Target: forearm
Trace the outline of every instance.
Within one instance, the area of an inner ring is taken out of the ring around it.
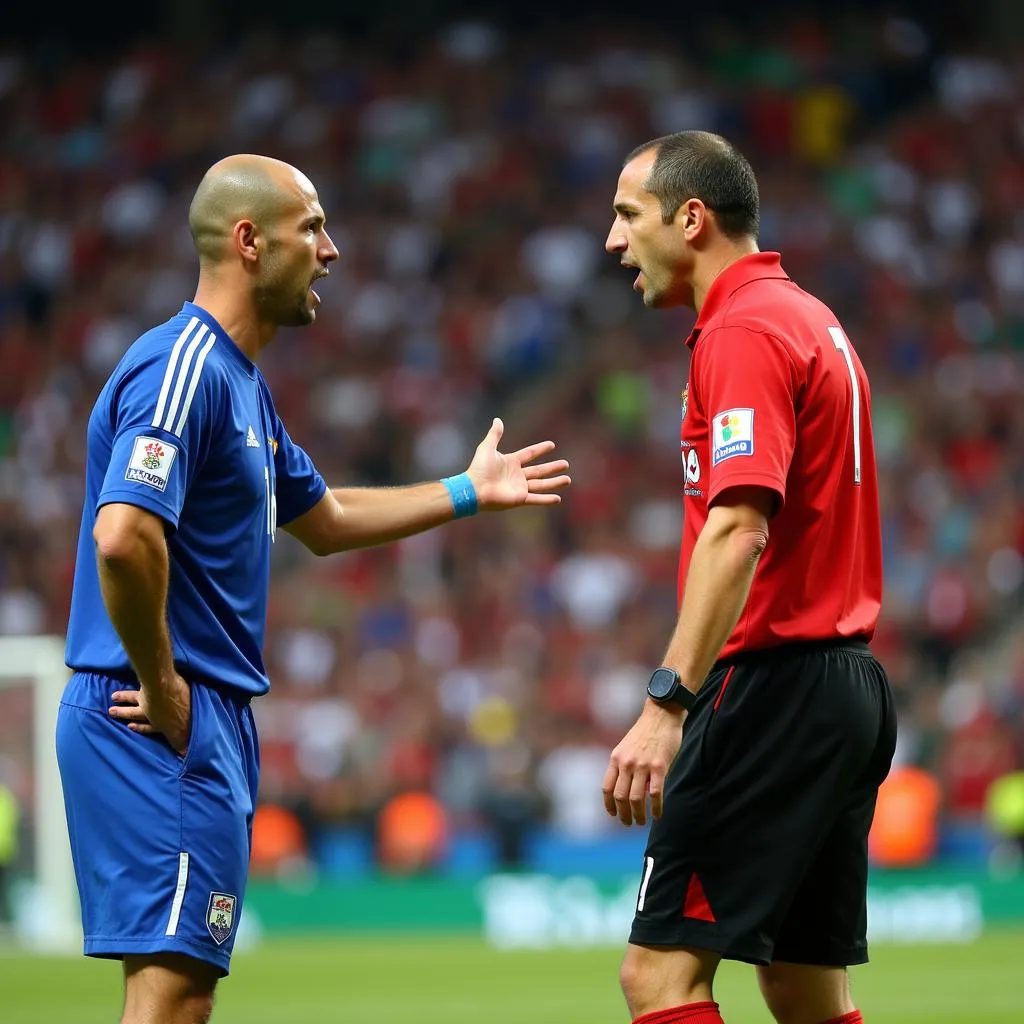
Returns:
[[[169,564],[166,542],[161,538],[139,536],[114,548],[97,544],[97,560],[101,590],[107,614],[119,636],[140,683],[147,687],[157,687],[174,676],[173,650],[166,617]]]
[[[665,656],[664,664],[678,672],[683,684],[694,690],[700,687],[737,623],[747,601],[759,558],[767,538],[750,531],[715,525],[710,520],[696,542],[685,583],[682,605],[674,633]]]
[[[332,490],[338,506],[330,549],[334,552],[382,544],[408,537],[451,521],[454,517],[452,500],[446,487],[440,481],[402,487],[388,488],[341,488]]]

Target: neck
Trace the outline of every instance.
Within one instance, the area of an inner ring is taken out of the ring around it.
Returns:
[[[255,362],[261,350],[271,341],[276,330],[276,326],[262,322],[257,315],[250,292],[246,288],[234,286],[230,283],[201,274],[193,302],[208,312],[229,335],[234,344],[251,360]]]
[[[754,239],[744,239],[739,241],[726,241],[703,254],[703,259],[698,259],[694,267],[693,279],[694,297],[694,307],[698,314],[714,281],[722,271],[744,257],[760,251]]]

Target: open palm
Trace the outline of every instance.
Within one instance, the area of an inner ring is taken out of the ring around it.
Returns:
[[[504,430],[502,420],[495,418],[488,433],[478,446],[468,471],[477,493],[479,510],[497,511],[525,505],[550,505],[559,503],[561,499],[559,492],[569,486],[571,479],[565,472],[569,465],[564,459],[533,465],[535,460],[551,452],[556,447],[553,441],[543,441],[505,455],[496,449]]]

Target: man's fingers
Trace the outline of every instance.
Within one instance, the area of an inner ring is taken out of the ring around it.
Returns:
[[[528,489],[530,493],[538,494],[549,493],[566,488],[571,482],[571,478],[567,476],[562,476],[549,479],[528,479]]]
[[[550,478],[563,473],[567,470],[569,465],[568,461],[563,459],[541,464],[536,466],[532,466],[524,467],[524,475],[528,481],[538,480],[542,478]]]
[[[524,466],[537,458],[554,450],[556,444],[552,441],[548,440],[531,445],[512,453],[511,457],[517,460],[520,464]]]
[[[147,722],[146,723],[130,722],[128,728],[138,733],[145,735],[160,735],[159,730]]]
[[[645,768],[636,771],[633,777],[629,793],[629,805],[632,817],[636,824],[643,826],[646,822],[646,803],[649,777]]]
[[[113,706],[108,709],[110,716],[125,722],[145,723],[149,722],[148,716],[142,708],[138,706]]]
[[[503,421],[499,418],[495,417],[493,421],[489,433],[493,438],[496,447],[503,434],[504,428]]]
[[[649,786],[649,792],[651,804],[651,814],[653,820],[662,817],[663,809],[665,773],[664,768],[656,767],[651,770]]]
[[[618,777],[618,769],[613,760],[609,765],[602,783],[602,790],[605,808],[609,815],[613,817],[617,816],[617,810],[613,793]]]
[[[663,796],[660,793],[656,798],[653,794],[651,797],[651,814],[652,820],[660,819],[663,813]]]
[[[621,768],[614,790],[614,798],[618,816],[624,825],[629,826],[633,823],[633,816],[631,807],[630,796],[633,780],[633,769]]]
[[[111,696],[111,701],[116,704],[125,704],[138,705],[140,702],[141,691],[133,690],[128,691],[120,691],[114,692]]]

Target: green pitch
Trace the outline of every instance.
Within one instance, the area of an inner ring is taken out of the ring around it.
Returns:
[[[470,939],[390,939],[377,937],[363,941],[329,939],[275,940],[237,956],[232,976],[221,985],[212,1024],[578,1024],[625,1024],[626,1016],[617,987],[618,950],[497,953]],[[1024,933],[992,935],[970,946],[878,946],[873,964],[853,971],[854,994],[868,1024],[1020,1024],[1024,1019]],[[119,1002],[119,965],[73,959],[44,959],[0,951],[0,1022],[13,1024],[115,1024]],[[761,1006],[750,967],[726,963],[715,991],[728,1024],[769,1024],[770,1018]]]

